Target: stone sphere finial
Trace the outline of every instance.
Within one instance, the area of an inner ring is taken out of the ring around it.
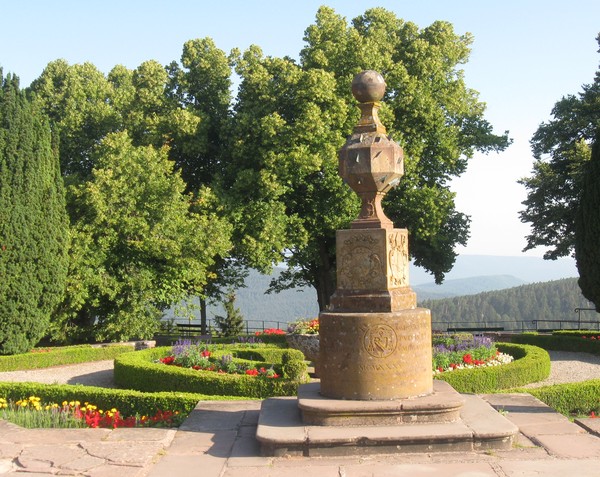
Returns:
[[[373,70],[366,70],[356,75],[353,79],[351,87],[353,95],[359,102],[364,103],[379,102],[383,97],[385,92],[386,84],[384,79],[381,74]]]

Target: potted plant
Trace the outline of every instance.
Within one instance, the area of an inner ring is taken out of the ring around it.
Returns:
[[[315,364],[318,359],[319,353],[319,322],[318,318],[313,318],[315,319],[298,320],[289,324],[286,335],[286,340],[289,347],[302,351],[307,360],[311,361]]]

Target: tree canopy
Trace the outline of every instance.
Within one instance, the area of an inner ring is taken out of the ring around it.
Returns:
[[[156,332],[163,309],[186,298],[190,293],[199,294],[210,278],[208,271],[216,255],[226,255],[230,247],[228,223],[209,211],[209,203],[214,200],[210,189],[204,189],[195,197],[184,194],[185,184],[169,159],[167,147],[157,149],[152,146],[134,146],[125,131],[109,135],[93,150],[91,158],[95,165],[89,180],[69,187],[70,216],[73,222],[73,244],[71,250],[71,273],[69,279],[69,299],[65,304],[61,318],[67,335],[70,327],[77,326],[98,340],[125,340],[133,338],[150,338]]]
[[[591,157],[591,144],[600,125],[600,70],[597,70],[593,84],[583,85],[580,94],[566,96],[556,103],[552,111],[552,119],[540,125],[531,140],[532,149],[535,159],[532,175],[519,181],[527,190],[527,197],[523,204],[525,208],[520,214],[521,221],[531,223],[531,232],[527,237],[527,245],[524,250],[529,250],[539,246],[549,247],[543,256],[548,259],[552,259],[575,254],[575,212],[579,207],[584,177],[584,170]],[[597,39],[600,47],[600,34]]]
[[[301,51],[299,63],[287,58],[265,57],[257,46],[233,57],[241,83],[234,110],[233,144],[228,171],[230,178],[227,190],[233,196],[244,196],[248,203],[241,209],[248,227],[267,231],[274,254],[278,253],[291,269],[272,288],[276,289],[309,283],[317,289],[321,307],[326,306],[335,286],[335,230],[346,226],[357,214],[359,201],[337,175],[337,152],[359,117],[359,111],[349,89],[353,76],[362,70],[373,69],[381,72],[388,84],[380,116],[384,124],[405,150],[405,175],[398,188],[388,194],[385,206],[386,213],[398,227],[407,227],[410,234],[411,254],[416,264],[427,268],[440,283],[455,261],[455,245],[467,243],[469,218],[455,209],[454,194],[449,188],[448,180],[461,174],[475,151],[500,151],[509,145],[507,135],[493,135],[491,125],[482,117],[485,107],[474,90],[467,88],[459,66],[467,61],[471,36],[457,36],[448,22],[436,22],[423,30],[381,8],[369,10],[349,23],[330,8],[322,7],[305,35],[306,47]]]
[[[409,229],[412,258],[441,282],[456,260],[455,246],[468,240],[469,218],[456,209],[449,180],[463,173],[474,152],[501,151],[511,143],[506,134],[496,135],[484,117],[485,105],[479,101],[477,92],[467,87],[460,66],[468,61],[472,36],[456,34],[448,22],[436,22],[422,29],[382,8],[371,9],[350,22],[324,6],[304,34],[305,45],[297,60],[265,56],[258,46],[225,54],[209,38],[186,41],[180,61],[164,66],[149,60],[133,70],[117,65],[106,77],[91,64],[69,65],[63,60],[51,62],[30,88],[32,97],[49,116],[59,141],[60,163],[69,191],[68,200],[73,238],[68,296],[64,303],[61,326],[102,324],[106,336],[121,337],[126,325],[140,335],[150,333],[158,308],[181,295],[183,288],[204,298],[219,297],[232,285],[239,284],[246,266],[267,272],[273,264],[286,262],[289,268],[272,286],[273,291],[308,284],[316,287],[321,308],[326,306],[335,287],[335,230],[345,228],[358,213],[360,201],[338,176],[337,153],[360,116],[349,88],[354,74],[366,69],[378,70],[386,78],[387,90],[379,117],[405,151],[405,175],[398,188],[386,196],[386,213],[398,226]],[[234,73],[240,81],[236,96],[231,95]],[[197,261],[191,260],[190,245],[198,246]],[[193,232],[210,242],[194,243]],[[178,233],[182,242],[178,248],[171,242]],[[157,217],[161,214],[172,219],[172,226]],[[145,317],[138,326],[133,320],[136,314]],[[190,270],[175,272],[176,264]]]

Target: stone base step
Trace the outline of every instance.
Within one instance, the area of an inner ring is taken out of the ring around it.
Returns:
[[[302,419],[302,414],[296,397],[272,398],[263,401],[257,429],[256,438],[260,442],[262,456],[335,456],[398,453],[466,451],[493,449],[501,450],[510,449],[514,438],[518,432],[518,428],[476,395],[462,395],[464,403],[459,420],[455,422],[354,426],[307,425]]]

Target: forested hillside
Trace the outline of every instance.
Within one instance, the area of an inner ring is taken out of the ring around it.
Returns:
[[[582,296],[575,277],[555,281],[525,285],[507,289],[438,300],[425,300],[419,305],[431,310],[434,329],[445,330],[448,326],[467,327],[485,326],[496,327],[502,326],[505,330],[520,329],[535,329],[534,320],[578,320],[579,316],[574,308],[592,308],[592,304]],[[581,311],[581,321],[597,321],[600,316],[593,311]],[[540,328],[560,327],[560,323],[540,323]],[[577,323],[563,324],[563,328],[577,327]]]

